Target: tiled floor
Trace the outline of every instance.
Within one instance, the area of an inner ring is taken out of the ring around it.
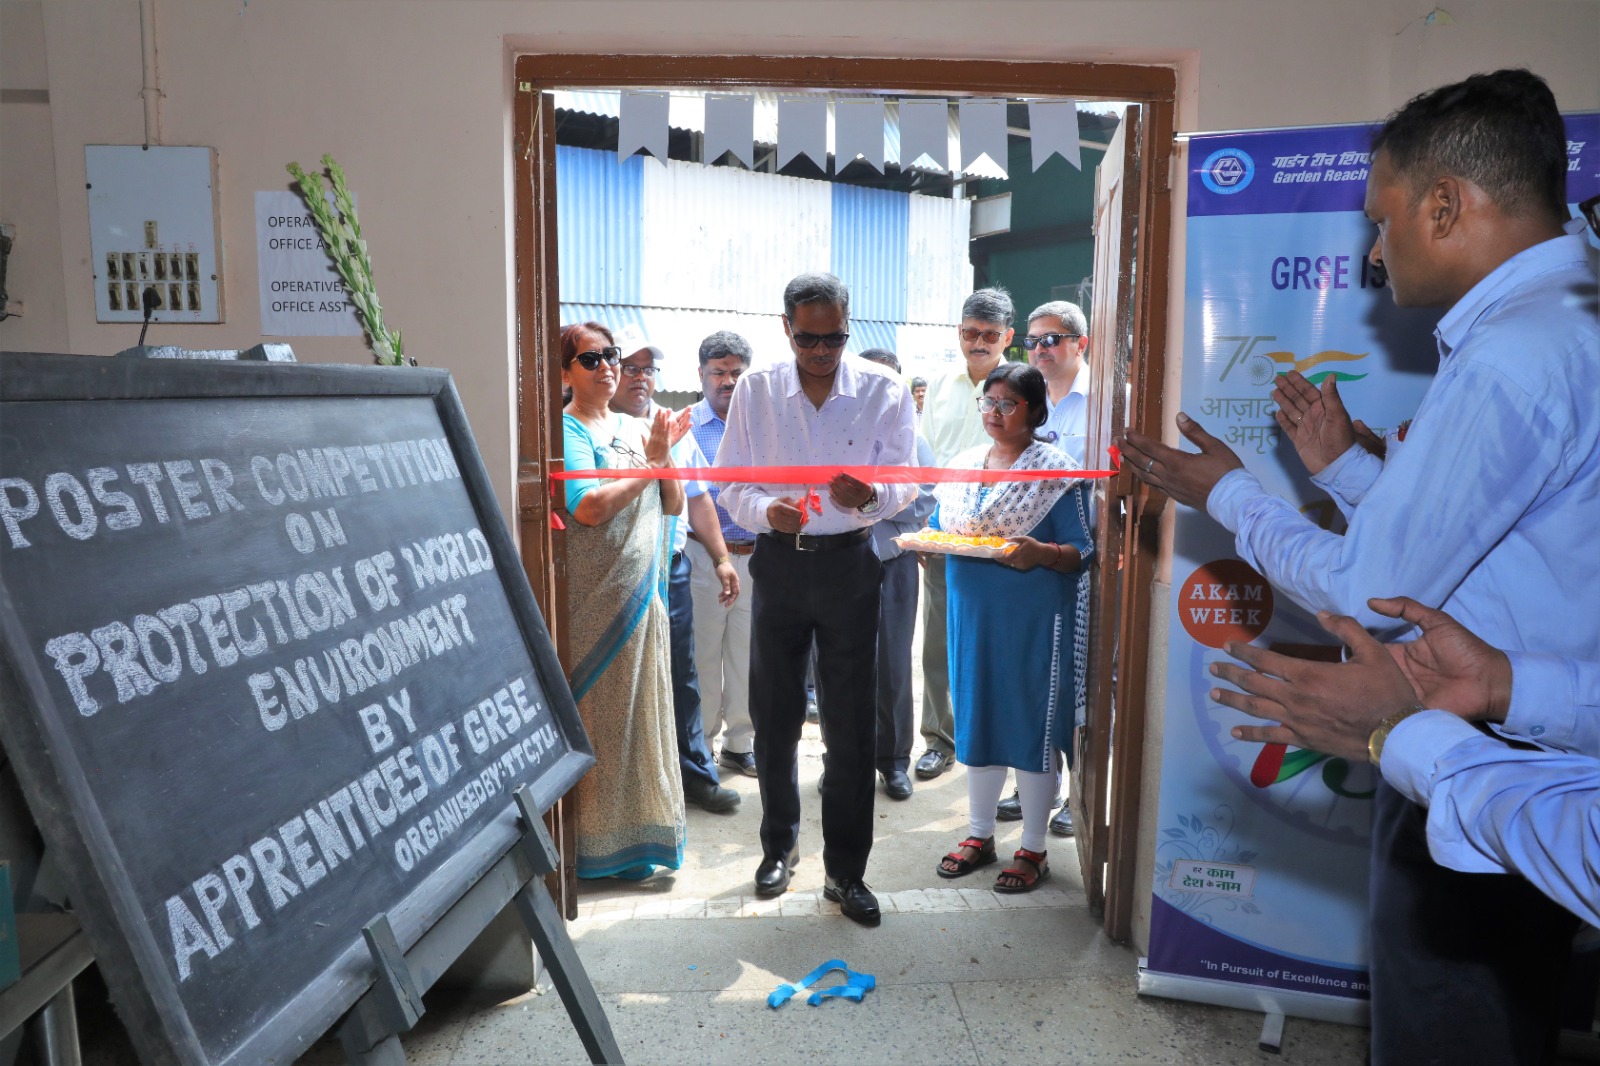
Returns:
[[[721,817],[691,809],[685,869],[636,884],[584,883],[578,919],[568,926],[627,1062],[703,1066],[807,1063],[864,1066],[879,1063],[1171,1063],[1175,1064],[1298,1063],[1358,1066],[1365,1061],[1366,1030],[1290,1019],[1281,1056],[1259,1050],[1260,1014],[1137,996],[1134,953],[1107,940],[1085,907],[1073,842],[1051,838],[1053,877],[1033,893],[1008,897],[990,892],[995,867],[953,883],[934,876],[936,859],[965,833],[965,782],[959,769],[918,787],[912,799],[896,803],[879,794],[874,814],[878,829],[869,877],[885,913],[881,927],[867,930],[844,919],[821,897],[820,829],[814,784],[821,763],[816,728],[808,726],[802,752],[802,855],[790,892],[772,901],[750,895],[758,848],[759,803],[753,778],[725,778],[745,799],[738,811]],[[430,1012],[403,1042],[409,1062],[422,1066],[587,1062],[558,996],[544,991],[497,1003],[430,1000]],[[861,1003],[827,999],[814,1008],[799,997],[777,1010],[766,1006],[767,993],[836,957],[877,980]],[[325,1041],[306,1056],[306,1063],[342,1063],[337,1047]],[[1015,848],[1020,826],[1003,824],[998,842],[1004,855]]]

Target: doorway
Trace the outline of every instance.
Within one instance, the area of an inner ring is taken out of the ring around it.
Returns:
[[[1131,101],[1121,128],[1118,176],[1097,200],[1091,365],[1100,394],[1091,405],[1089,456],[1104,456],[1113,434],[1126,426],[1159,433],[1167,306],[1167,244],[1170,227],[1169,161],[1175,105],[1175,73],[1169,68],[1087,64],[924,60],[568,55],[524,55],[515,64],[514,156],[518,335],[518,515],[524,564],[565,665],[567,654],[565,545],[549,473],[561,460],[559,369],[554,354],[561,320],[556,205],[556,91],[611,87],[791,93],[825,92],[989,98],[1064,97]],[[1091,623],[1088,719],[1079,731],[1074,790],[1082,876],[1090,901],[1112,939],[1126,939],[1130,931],[1144,711],[1142,685],[1159,502],[1137,494],[1131,476],[1122,475],[1097,483],[1099,571]],[[572,847],[558,807],[551,828],[566,857]],[[570,918],[576,906],[569,864],[562,900]]]

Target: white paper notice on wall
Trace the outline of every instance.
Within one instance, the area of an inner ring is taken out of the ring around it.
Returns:
[[[255,195],[262,336],[361,336],[364,331],[302,198],[291,191],[257,191]]]

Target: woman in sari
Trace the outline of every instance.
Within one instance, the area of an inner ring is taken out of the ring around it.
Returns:
[[[1029,892],[1050,876],[1044,837],[1056,794],[1057,752],[1070,756],[1072,730],[1083,713],[1088,592],[1085,562],[1091,555],[1087,490],[1082,480],[1051,480],[939,485],[933,527],[962,536],[1002,536],[1016,546],[998,560],[953,556],[947,560],[947,623],[957,759],[968,767],[969,835],[935,868],[940,877],[956,878],[997,861],[994,839],[996,805],[1005,786],[1008,768],[1015,770],[1023,812],[1021,847],[993,885],[997,893]],[[1066,454],[1034,437],[1049,412],[1045,381],[1037,368],[1004,362],[987,377],[978,404],[991,443],[957,455],[951,467],[990,470],[1069,469],[1074,465]]]
[[[598,479],[566,481],[567,507],[574,521],[568,528],[569,621],[573,664],[570,683],[598,763],[577,785],[577,877],[640,879],[660,868],[681,867],[685,837],[685,814],[672,703],[666,594],[674,522],[685,506],[682,483],[671,479]],[[565,465],[570,470],[628,467],[670,469],[668,411],[649,422],[611,412],[607,405],[618,387],[620,353],[606,327],[590,322],[561,330],[562,380],[571,393],[563,415]]]

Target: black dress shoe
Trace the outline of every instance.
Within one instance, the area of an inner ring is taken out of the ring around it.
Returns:
[[[997,803],[996,818],[1000,821],[1019,821],[1023,819],[1023,814],[1019,794],[1014,790],[1010,797]],[[1058,795],[1052,802],[1052,809],[1062,805],[1062,798]]]
[[[685,798],[687,802],[711,813],[726,813],[738,807],[742,798],[738,792],[711,782],[699,777],[685,776],[683,782]]]
[[[1076,833],[1072,815],[1069,807],[1064,805],[1048,824],[1048,831],[1054,835],[1065,837],[1072,837]]]
[[[758,896],[768,897],[782,894],[788,886],[792,875],[792,868],[799,858],[797,849],[786,858],[764,858],[758,867],[755,877],[755,889]]]
[[[915,767],[917,777],[926,780],[934,779],[948,770],[952,758],[944,752],[929,748],[918,760]]]
[[[881,920],[881,912],[875,896],[861,879],[836,879],[830,876],[825,879],[823,894],[825,899],[838,903],[844,916],[864,926],[877,926]]]
[[[718,762],[721,767],[733,770],[746,776],[754,777],[758,775],[755,758],[753,752],[732,752],[725,748],[719,753]]]
[[[913,793],[913,787],[911,779],[904,771],[897,770],[881,771],[881,776],[888,796],[892,799],[897,800],[909,799]]]

